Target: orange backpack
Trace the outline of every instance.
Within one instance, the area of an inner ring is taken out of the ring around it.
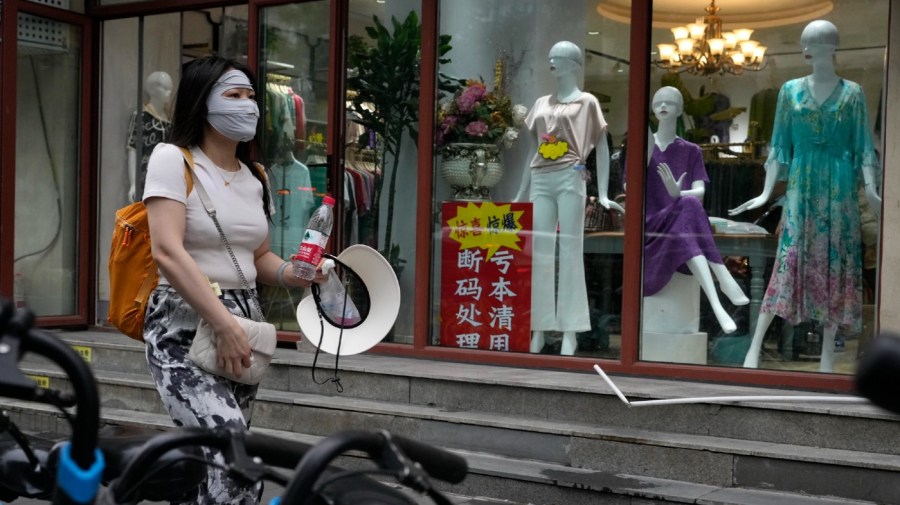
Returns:
[[[145,312],[150,295],[158,283],[158,274],[157,265],[152,256],[147,212],[143,202],[139,201],[117,210],[108,264],[110,285],[108,322],[133,339],[143,341],[143,329]],[[181,147],[185,162],[185,176],[188,196],[193,189],[192,156],[187,149]]]

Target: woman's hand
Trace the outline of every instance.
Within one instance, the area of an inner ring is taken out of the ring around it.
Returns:
[[[216,338],[216,348],[218,360],[218,366],[227,373],[240,377],[243,369],[251,367],[251,350],[248,339],[240,325],[233,317],[226,318],[227,324],[222,328],[213,328]]]
[[[660,163],[658,166],[657,171],[669,195],[673,198],[678,198],[682,196],[682,183],[686,173],[681,175],[681,177],[676,180],[669,166],[665,163]]]

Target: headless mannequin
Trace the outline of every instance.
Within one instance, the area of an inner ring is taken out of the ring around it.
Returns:
[[[801,43],[805,60],[812,66],[812,73],[806,78],[814,99],[819,104],[823,104],[829,98],[841,81],[835,70],[834,63],[834,53],[838,43],[838,29],[829,21],[817,20],[807,24],[801,35]],[[729,211],[729,215],[735,215],[748,210],[760,207],[770,199],[781,165],[773,155],[766,161],[766,176],[763,190],[760,196],[756,197]],[[743,365],[748,368],[757,368],[764,336],[776,314],[760,312],[753,338]],[[833,324],[825,324],[819,370],[823,372],[832,372],[834,363],[834,345],[837,326]],[[875,175],[871,167],[865,166],[863,172],[866,196],[873,209],[881,209],[881,201],[874,183]]]
[[[736,305],[748,304],[749,300],[723,263],[709,262],[703,254],[688,259],[686,265],[706,296],[724,333],[733,333],[736,329],[736,325],[722,305],[718,297],[711,272],[719,282],[722,291]],[[676,128],[677,118],[683,113],[683,101],[680,91],[673,87],[662,87],[653,97],[652,110],[659,123],[658,131],[653,136],[654,143],[661,151],[665,151],[676,139]],[[690,181],[691,189],[682,190],[683,180],[687,173],[683,173],[676,181],[668,164],[660,162],[657,171],[667,191],[672,198],[694,197],[702,201],[705,191],[705,184],[703,180]]]
[[[173,87],[172,79],[165,71],[154,71],[145,80],[144,89],[149,98],[143,109],[162,122],[171,122],[168,113],[169,101]],[[136,195],[138,161],[136,148],[127,146],[127,162],[129,181],[129,188],[128,197],[129,201],[135,201]],[[143,157],[149,156],[150,153],[143,153]],[[159,139],[163,142],[168,139]]]
[[[582,50],[572,42],[562,41],[555,44],[549,52],[549,66],[551,74],[556,78],[556,90],[553,96],[558,104],[568,104],[583,99],[583,93],[577,83],[577,76],[582,64]],[[609,148],[605,138],[606,132],[604,127],[597,138],[589,140],[596,147],[597,177],[599,201],[604,208],[611,208],[624,213],[621,206],[608,198],[609,159]],[[579,209],[577,205],[556,208],[561,234],[566,234],[564,223],[573,223],[584,216],[584,201],[583,197]],[[523,175],[520,187],[514,202],[533,201],[530,196],[530,189],[532,185],[532,169],[528,167]],[[577,346],[576,331],[563,331],[561,355],[573,355]],[[545,345],[544,330],[534,330],[532,334],[530,349],[531,353],[539,353]],[[558,301],[554,301],[551,307],[533,306],[532,311],[555,310]],[[587,314],[587,293],[572,293],[572,296],[584,297],[585,317]],[[582,241],[583,222],[577,239]],[[571,268],[568,264],[560,268]],[[562,170],[572,171],[571,167]],[[585,160],[581,159],[579,163],[583,164]],[[561,240],[560,248],[564,247]],[[579,271],[583,273],[583,266]],[[556,172],[544,176],[556,174]]]

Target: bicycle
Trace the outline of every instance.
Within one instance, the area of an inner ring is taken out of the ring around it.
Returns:
[[[100,408],[97,387],[89,366],[69,346],[49,333],[33,328],[34,316],[25,309],[16,310],[7,300],[0,300],[0,395],[57,406],[72,427],[71,439],[60,442],[24,434],[5,412],[0,413],[0,435],[9,434],[9,440],[0,439],[0,500],[11,501],[18,497],[49,498],[57,505],[102,503],[125,505],[145,500],[176,501],[205,481],[207,466],[213,464],[200,455],[201,446],[221,450],[230,475],[247,483],[270,481],[287,487],[276,503],[316,505],[415,505],[416,501],[400,490],[368,477],[374,475],[394,477],[400,484],[430,497],[437,505],[450,505],[450,501],[430,483],[432,478],[455,484],[464,480],[468,470],[465,459],[448,451],[384,432],[340,432],[312,445],[254,432],[223,429],[185,428],[166,431],[109,427],[100,433]],[[74,395],[39,387],[19,370],[18,363],[27,351],[42,355],[60,366],[73,383]],[[345,470],[332,464],[337,457],[352,450],[365,452],[376,464],[375,469]],[[78,406],[75,416],[65,409]],[[294,470],[287,474],[275,468]]]

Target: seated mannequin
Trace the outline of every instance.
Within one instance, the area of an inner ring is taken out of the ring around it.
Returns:
[[[173,83],[171,77],[164,71],[155,71],[148,75],[144,84],[144,90],[150,99],[145,103],[142,111],[136,111],[132,114],[127,147],[127,163],[129,180],[128,201],[136,201],[141,199],[150,155],[157,144],[168,140],[172,127],[168,113],[169,100],[173,89]],[[139,170],[137,159],[137,143],[141,144],[141,161]]]
[[[711,227],[701,202],[708,179],[699,147],[676,136],[676,121],[683,111],[683,101],[680,91],[673,87],[662,87],[653,97],[652,110],[659,123],[658,131],[653,135],[654,147],[649,162],[649,170],[655,170],[659,177],[648,176],[646,181],[644,268],[644,297],[652,296],[664,288],[676,272],[692,275],[706,296],[723,331],[729,333],[736,331],[736,325],[720,302],[713,280],[713,274],[725,295],[736,305],[748,304],[749,300],[725,266],[714,241]]]

